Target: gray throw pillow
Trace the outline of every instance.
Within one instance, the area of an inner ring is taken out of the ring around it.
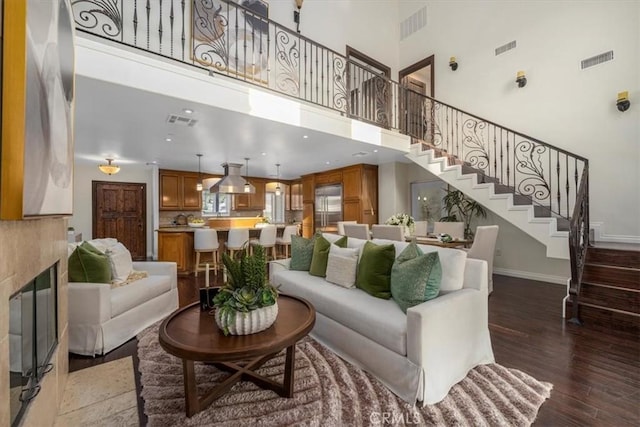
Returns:
[[[442,276],[442,271],[438,252],[436,251],[425,254],[422,251],[415,243],[411,243],[402,251],[394,263],[391,272],[391,296],[405,313],[408,308],[434,298],[438,295]]]
[[[311,239],[309,239],[299,236],[291,235],[291,255],[290,270],[309,271],[311,265],[316,235]]]

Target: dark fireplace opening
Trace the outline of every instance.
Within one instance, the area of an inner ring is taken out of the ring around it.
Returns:
[[[9,303],[10,318],[9,325],[10,397],[10,417],[12,426],[18,425],[30,401],[36,397],[40,390],[40,383],[44,375],[53,368],[50,359],[58,343],[57,294],[57,271],[58,267],[57,263],[42,272],[11,297]]]

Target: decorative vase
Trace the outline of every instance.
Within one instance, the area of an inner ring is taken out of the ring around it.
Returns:
[[[409,238],[413,236],[413,227],[411,226],[404,226],[404,232],[405,238]]]
[[[228,330],[230,335],[247,335],[260,332],[270,327],[276,320],[278,312],[278,305],[277,302],[275,304],[247,312],[235,312],[235,318],[230,321],[228,325]],[[224,330],[224,326],[222,322],[219,310],[215,310],[215,319],[216,323],[221,330]]]

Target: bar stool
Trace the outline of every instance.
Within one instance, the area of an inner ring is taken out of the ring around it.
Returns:
[[[211,255],[211,261],[213,264],[214,271],[217,276],[217,272],[219,263],[219,253],[218,255],[219,244],[217,230],[213,229],[198,229],[194,231],[194,249],[196,254],[195,269],[195,276],[197,277],[199,271],[204,271],[205,269],[206,263],[200,260],[201,253],[205,254],[210,253]]]
[[[277,229],[275,225],[271,225],[261,228],[260,235],[259,239],[251,239],[250,243],[252,251],[254,246],[258,244],[262,246],[266,249],[271,249],[271,255],[272,259],[276,260],[276,254],[275,249],[276,243]]]
[[[229,252],[230,257],[233,258],[235,251],[240,250],[244,250],[245,246],[249,240],[249,228],[232,228],[228,230],[228,235],[226,244],[226,248]]]
[[[276,238],[276,245],[284,248],[284,257],[287,258],[289,257],[289,248],[291,245],[291,235],[297,235],[298,231],[298,225],[290,225],[285,227],[283,233],[281,237]]]

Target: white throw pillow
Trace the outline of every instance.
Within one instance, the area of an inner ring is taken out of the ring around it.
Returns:
[[[119,243],[118,242],[117,239],[113,238],[101,238],[97,239],[92,239],[87,242],[100,251],[104,253],[106,253],[108,249],[109,249]]]
[[[327,265],[326,274],[326,281],[348,288],[354,288],[355,284],[359,249],[353,248],[341,248],[333,244],[331,244]]]
[[[133,269],[133,265],[131,255],[130,253],[122,243],[116,243],[116,244],[107,249],[105,253],[109,258],[111,264],[112,276],[112,280],[116,283],[120,283],[126,281]]]

